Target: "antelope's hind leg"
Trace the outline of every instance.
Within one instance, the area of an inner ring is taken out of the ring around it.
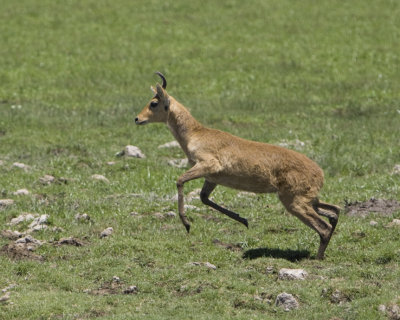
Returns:
[[[332,227],[331,233],[333,234],[337,224],[340,212],[340,207],[318,201],[317,203],[313,205],[314,210],[320,215],[328,218],[330,223]]]
[[[293,195],[278,195],[281,201],[289,212],[301,220],[305,224],[314,230],[319,234],[320,238],[320,244],[317,255],[317,259],[323,260],[325,251],[329,243],[332,233],[333,227],[318,215],[311,203],[306,197],[299,196]]]

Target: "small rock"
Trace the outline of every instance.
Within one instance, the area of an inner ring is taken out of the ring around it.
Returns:
[[[16,168],[22,169],[26,171],[30,169],[30,166],[27,165],[23,163],[15,162],[14,162],[12,166]]]
[[[204,265],[206,267],[213,270],[215,270],[218,268],[216,266],[208,262],[205,262]]]
[[[378,222],[373,220],[372,219],[369,223],[371,227],[372,225],[374,227],[378,225]]]
[[[60,227],[55,226],[50,230],[53,232],[64,232],[64,229]]]
[[[110,183],[110,181],[104,176],[99,174],[95,174],[90,177],[94,180],[101,181],[106,183]]]
[[[153,216],[159,219],[164,219],[165,217],[162,213],[158,212],[155,212],[154,214],[153,212]]]
[[[175,140],[170,142],[169,142],[162,145],[158,146],[158,148],[171,148],[180,147],[179,143]]]
[[[31,233],[35,231],[39,231],[48,229],[48,226],[46,225],[42,225],[39,224],[35,225],[27,230],[26,233],[30,234]]]
[[[101,232],[100,237],[101,238],[107,237],[111,235],[113,232],[113,228],[111,227],[109,227],[107,228]]]
[[[138,216],[141,215],[137,212],[130,212],[130,216]]]
[[[120,283],[120,278],[117,276],[113,276],[112,278],[112,282],[119,283]]]
[[[139,148],[135,146],[129,145],[127,145],[122,151],[117,153],[116,156],[123,156],[141,158],[145,158],[145,156]]]
[[[15,240],[20,238],[24,236],[24,234],[19,232],[20,231],[4,230],[2,231],[1,232],[1,236],[7,239],[11,240]]]
[[[299,304],[292,294],[290,294],[283,292],[277,296],[275,303],[276,306],[281,307],[285,310],[283,311],[289,311],[293,309],[297,309],[299,306]]]
[[[392,171],[392,175],[400,175],[400,164],[396,164],[393,169]]]
[[[75,215],[75,220],[81,221],[85,221],[85,220],[89,221],[90,220],[90,216],[89,215],[85,213],[81,214],[79,214],[79,213]]]
[[[214,265],[208,262],[190,262],[189,265],[196,266],[204,266],[210,269],[215,270],[218,268]]]
[[[44,185],[49,185],[55,182],[56,180],[54,176],[48,175],[46,173],[46,175],[40,178],[39,177],[39,182]]]
[[[4,161],[2,160],[0,160],[0,166],[3,166],[4,165]]]
[[[351,299],[345,294],[340,291],[341,290],[335,289],[337,290],[333,291],[330,297],[330,301],[335,304],[343,304],[343,303],[351,301]]]
[[[168,165],[178,168],[184,168],[188,166],[188,159],[186,158],[182,159],[173,159],[168,161]]]
[[[8,206],[10,206],[14,204],[14,200],[10,199],[0,199],[0,208],[4,208]]]
[[[44,229],[43,226],[44,225],[48,223],[49,216],[50,215],[46,214],[41,215],[41,216],[34,219],[29,226],[29,228],[34,229],[35,231],[39,230],[46,229],[46,226]],[[36,227],[41,226],[38,228]]]
[[[15,284],[12,284],[1,290],[4,294],[5,293],[12,289],[13,289],[18,286],[17,285],[17,284],[13,283]]]
[[[169,218],[175,218],[176,217],[176,213],[172,211],[168,211],[170,212],[165,213],[165,216]]]
[[[385,314],[386,312],[386,306],[382,304],[378,306],[378,311],[379,311]]]
[[[68,237],[66,238],[62,238],[56,243],[59,245],[68,245],[79,246],[83,246],[83,241],[82,243],[79,239],[72,237]]]
[[[24,195],[28,195],[31,193],[26,189],[18,189],[17,191],[13,192],[13,195],[17,196]]]
[[[395,304],[394,304],[387,307],[387,315],[390,320],[400,320],[400,309],[399,305]]]
[[[307,277],[308,273],[305,270],[301,269],[289,269],[283,268],[281,269],[280,269],[278,274],[278,278],[282,280],[303,280]]]
[[[44,242],[41,241],[36,239],[29,235],[15,241],[16,244],[22,243],[25,244],[31,243],[34,244],[41,246]]]
[[[27,222],[30,221],[34,220],[38,215],[37,214],[25,213],[24,213],[15,218],[11,219],[10,223],[7,224],[11,226],[19,224],[19,223],[27,221]]]
[[[386,227],[386,228],[399,227],[400,227],[400,219],[393,219],[392,222],[389,223]]]
[[[7,293],[0,297],[0,303],[4,303],[10,299],[10,295],[8,291]]]
[[[110,166],[114,165],[117,163],[114,161],[108,161],[106,164]]]
[[[137,286],[130,286],[122,292],[125,294],[136,294],[138,293],[138,289]]]

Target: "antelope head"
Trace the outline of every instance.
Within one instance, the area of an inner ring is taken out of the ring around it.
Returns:
[[[169,96],[165,90],[167,85],[164,75],[159,72],[155,72],[162,80],[162,85],[157,83],[156,88],[150,87],[154,94],[154,97],[150,101],[137,116],[135,119],[135,123],[138,125],[142,125],[153,122],[167,122],[169,110],[170,102]]]

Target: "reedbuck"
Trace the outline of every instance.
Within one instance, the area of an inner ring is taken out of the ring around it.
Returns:
[[[280,200],[288,211],[318,233],[320,237],[320,245],[318,250],[317,259],[323,259],[326,248],[337,224],[340,207],[319,201],[318,193],[323,185],[323,172],[317,164],[302,154],[274,145],[246,140],[218,130],[206,128],[195,119],[186,108],[166,92],[167,81],[161,73],[155,72],[162,78],[162,86],[158,83],[155,90],[152,86],[154,96],[134,120],[138,126],[154,122],[166,123],[188,158],[191,168],[180,176],[177,181],[179,217],[189,233],[190,226],[184,211],[184,184],[188,181],[200,178],[205,179],[200,195],[201,202],[248,226],[247,220],[236,213],[220,206],[209,199],[210,194],[218,184],[236,189],[259,193],[277,193]],[[324,220],[321,216],[328,218],[329,223]]]

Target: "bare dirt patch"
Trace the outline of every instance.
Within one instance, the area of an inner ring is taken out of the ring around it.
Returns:
[[[57,246],[66,245],[77,246],[77,247],[85,245],[84,244],[84,242],[77,238],[71,237],[67,237],[69,238],[61,238],[59,241],[55,242],[56,247]]]
[[[0,255],[6,256],[14,260],[21,260],[25,259],[37,261],[43,261],[44,257],[40,255],[38,255],[32,252],[32,248],[25,243],[16,243],[12,242],[12,243],[7,244],[0,248]]]
[[[100,288],[92,290],[86,290],[87,293],[94,295],[98,295],[105,296],[103,295],[124,294],[136,294],[138,293],[138,289],[135,285],[128,286],[117,277],[114,276],[112,280],[111,281],[107,281],[102,284]]]
[[[357,201],[353,202],[347,202],[345,205],[345,211],[347,215],[356,217],[359,216],[364,217],[372,213],[376,213],[385,216],[389,216],[396,212],[396,211],[400,211],[400,202],[396,200],[392,200],[380,199],[370,198],[372,199],[362,202]]]
[[[243,250],[242,246],[239,244],[225,243],[217,239],[214,239],[213,242],[217,247],[220,247],[229,250],[238,252]]]

